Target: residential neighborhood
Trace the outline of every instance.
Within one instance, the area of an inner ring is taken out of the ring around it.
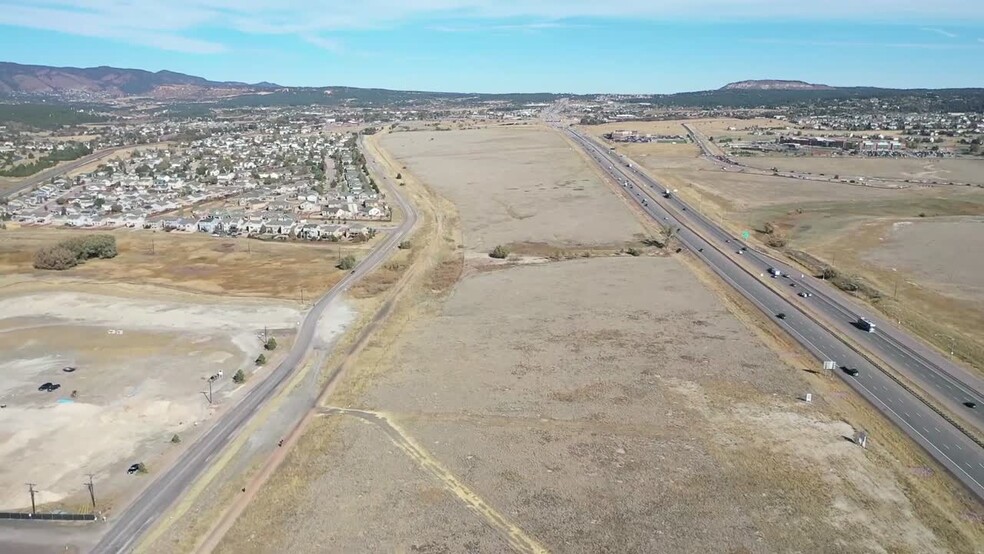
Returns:
[[[186,142],[171,141],[130,151],[127,155],[111,157],[91,171],[72,177],[58,177],[0,205],[0,216],[27,225],[46,225],[85,228],[134,228],[168,232],[207,233],[214,235],[313,240],[364,240],[372,236],[376,224],[392,220],[392,211],[367,171],[354,133],[325,132],[286,122],[253,124],[251,128],[210,129],[206,137]]]

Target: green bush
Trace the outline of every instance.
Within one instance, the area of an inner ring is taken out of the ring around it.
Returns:
[[[233,381],[238,384],[241,384],[245,382],[246,378],[245,374],[241,368],[233,375]],[[259,363],[261,358],[263,361],[265,364],[265,357],[261,354],[257,360],[258,365],[263,365]]]
[[[111,235],[101,234],[76,237],[63,241],[56,246],[43,248],[37,251],[35,256],[34,267],[40,269],[65,270],[92,258],[113,258],[118,254],[115,237]]]
[[[398,248],[404,250],[411,249],[412,245],[410,241],[403,241],[399,244]]]
[[[255,364],[259,366],[264,365],[267,361],[267,360],[264,354],[260,354],[255,360]]]
[[[501,245],[497,245],[490,253],[489,256],[496,259],[506,259],[509,254],[509,250],[505,247]]]
[[[78,264],[78,258],[71,250],[59,245],[60,246],[45,247],[38,250],[35,255],[34,266],[37,269],[50,270],[65,270],[74,267]]]
[[[356,264],[356,259],[351,255],[347,255],[339,260],[338,264],[335,266],[339,269],[344,270],[350,270],[354,268]]]
[[[277,347],[277,342],[274,337],[270,337],[267,341],[264,346],[265,349],[269,351],[275,350]]]
[[[633,247],[629,247],[626,251],[629,255],[636,257],[640,256],[643,253],[638,249]]]
[[[181,440],[178,434],[174,434],[170,442],[176,444],[180,443],[182,441]]]

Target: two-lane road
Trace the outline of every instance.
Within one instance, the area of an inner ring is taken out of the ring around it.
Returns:
[[[262,381],[233,406],[199,439],[193,443],[175,463],[148,486],[129,506],[122,510],[112,526],[93,549],[95,553],[115,554],[132,550],[137,541],[148,529],[191,485],[208,467],[213,456],[222,451],[265,403],[275,395],[303,363],[315,341],[320,320],[329,305],[352,285],[378,267],[410,233],[416,224],[418,216],[414,208],[394,187],[390,187],[393,199],[405,215],[403,222],[351,272],[316,302],[304,319],[292,348],[285,359]]]
[[[776,321],[778,325],[819,360],[834,360],[841,366],[858,369],[858,376],[851,376],[840,370],[836,371],[847,383],[924,448],[935,459],[950,471],[979,498],[984,499],[984,450],[974,441],[845,341],[821,319],[802,306],[795,295],[784,292],[783,287],[794,291],[804,285],[790,286],[793,281],[787,278],[770,279],[761,275],[775,262],[766,263],[767,256],[749,250],[741,254],[736,251],[742,246],[735,238],[695,212],[673,195],[668,199],[660,195],[663,190],[657,182],[592,140],[571,129],[564,130],[620,187],[624,194],[638,203],[642,210],[659,223],[678,229],[676,236],[679,242],[752,303]],[[879,333],[865,333],[853,328],[843,330],[855,334],[851,337],[858,342],[870,340]],[[922,362],[909,356],[901,371]],[[805,286],[812,291],[821,291],[822,283],[813,282]],[[963,383],[966,394],[981,394],[972,387]],[[779,313],[786,314],[784,319],[775,318]],[[905,357],[906,352],[900,350],[897,355]]]

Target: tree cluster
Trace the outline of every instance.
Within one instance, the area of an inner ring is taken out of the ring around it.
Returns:
[[[35,269],[58,270],[69,269],[92,258],[106,259],[115,257],[118,252],[114,235],[100,234],[73,238],[61,242],[56,245],[39,249],[35,254],[34,265]]]

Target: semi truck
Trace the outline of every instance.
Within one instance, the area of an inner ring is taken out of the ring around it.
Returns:
[[[875,331],[876,325],[872,322],[863,317],[859,317],[856,323],[857,327],[862,330],[870,333]]]

